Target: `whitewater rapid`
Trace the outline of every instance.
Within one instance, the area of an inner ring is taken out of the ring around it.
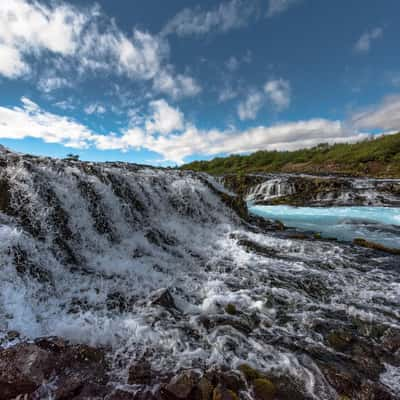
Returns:
[[[92,164],[3,153],[0,157],[0,187],[2,195],[0,214],[0,333],[17,330],[27,339],[55,335],[77,342],[109,346],[115,382],[126,382],[128,366],[134,361],[146,358],[156,371],[177,371],[187,368],[203,369],[216,365],[234,369],[243,362],[274,375],[292,377],[310,398],[331,400],[339,395],[322,374],[322,360],[314,356],[316,351],[333,357],[334,352],[327,343],[326,335],[332,322],[337,327],[353,327],[360,336],[364,334],[357,326],[386,329],[400,329],[400,280],[398,258],[328,242],[294,240],[278,237],[242,221],[223,199],[231,195],[208,176],[188,172],[156,169],[119,163]],[[398,383],[398,366],[389,363],[386,369],[377,369],[374,379],[393,391]],[[235,305],[236,315],[227,315],[227,305]],[[171,295],[160,301],[160,292]]]

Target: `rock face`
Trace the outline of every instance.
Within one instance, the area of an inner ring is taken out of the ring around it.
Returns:
[[[227,187],[247,200],[259,205],[269,205],[286,204],[295,206],[330,205],[392,205],[396,206],[400,205],[400,180],[358,179],[330,176],[286,175],[281,175],[232,175],[224,176],[221,180]]]

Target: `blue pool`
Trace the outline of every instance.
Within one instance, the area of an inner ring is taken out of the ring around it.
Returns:
[[[269,219],[279,220],[288,227],[296,228],[303,231],[319,232],[325,238],[335,238],[345,241],[351,241],[355,238],[362,238],[394,248],[400,248],[400,208],[386,207],[302,207],[280,206],[259,206],[250,204],[249,207],[250,212]]]

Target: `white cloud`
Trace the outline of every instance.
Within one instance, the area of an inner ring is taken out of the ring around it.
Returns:
[[[268,18],[284,12],[288,10],[291,6],[300,1],[298,0],[269,0],[269,2],[267,14]]]
[[[356,113],[352,116],[351,121],[354,126],[359,129],[386,131],[400,131],[400,95],[386,96],[381,103],[377,105]]]
[[[383,35],[383,29],[379,27],[377,27],[363,34],[356,43],[354,47],[355,51],[359,52],[360,53],[368,53],[370,50],[372,42],[382,37]]]
[[[22,107],[16,107],[12,108],[0,107],[0,138],[17,139],[23,139],[28,137],[41,139],[48,143],[58,143],[69,147],[84,148],[89,146],[93,133],[85,126],[69,118],[57,115],[41,110],[37,104],[26,98],[22,98]]]
[[[8,78],[15,78],[27,74],[30,70],[28,65],[24,62],[19,51],[16,49],[0,42],[0,74]]]
[[[103,114],[107,112],[106,108],[102,105],[98,103],[91,103],[93,104],[89,104],[88,106],[84,108],[84,112],[89,115],[96,114]]]
[[[161,99],[162,100],[153,101],[149,104],[153,114],[151,118],[146,121],[146,128],[147,132],[151,134],[155,133],[164,134],[169,134],[175,131],[183,130],[184,124],[184,120],[183,113],[178,109],[171,107],[165,100]]]
[[[257,11],[253,1],[249,0],[231,0],[223,3],[210,10],[204,11],[200,7],[192,8],[186,8],[180,12],[167,23],[162,32],[163,35],[174,33],[180,36],[185,36],[206,34],[210,32],[226,32],[230,30],[242,27],[248,24],[249,18]]]
[[[185,97],[191,97],[196,95],[202,91],[200,85],[192,77],[181,74],[173,75],[169,70],[165,69],[160,71],[154,78],[153,88],[158,92],[166,94],[175,99],[179,99]]]
[[[291,100],[291,89],[290,84],[287,80],[279,79],[277,80],[271,80],[266,83],[264,87],[264,90],[267,95],[268,99],[273,103],[277,110],[281,111],[289,107]]]
[[[241,120],[246,120],[255,119],[264,102],[264,97],[261,93],[256,91],[252,91],[243,102],[240,102],[237,109],[238,115]]]
[[[65,87],[70,87],[72,86],[71,81],[65,78],[63,78],[55,76],[46,76],[41,78],[40,78],[38,82],[38,89],[43,92],[45,93],[49,93],[55,90]]]
[[[39,84],[41,90],[48,92],[65,84],[63,72],[75,72],[75,79],[88,73],[117,74],[133,80],[153,80],[154,88],[175,98],[195,95],[200,92],[200,85],[190,76],[173,73],[173,68],[168,65],[169,46],[165,38],[135,29],[130,37],[121,31],[113,20],[104,15],[99,6],[89,8],[79,8],[60,1],[47,3],[31,0],[0,0],[0,74],[11,79],[22,77],[34,66],[38,66],[45,52],[46,62],[54,67],[53,76],[43,76]]]
[[[0,107],[0,138],[22,139],[28,137],[38,138],[47,142],[80,148],[95,147],[102,150],[118,150],[125,151],[143,149],[160,154],[165,160],[181,163],[189,156],[198,155],[210,155],[251,152],[262,150],[292,150],[314,146],[320,143],[331,143],[352,142],[371,138],[371,134],[364,130],[376,130],[382,133],[393,133],[400,128],[400,95],[386,98],[377,106],[351,115],[348,120],[343,122],[317,118],[303,121],[291,122],[282,122],[269,126],[261,126],[240,130],[233,128],[225,130],[212,129],[203,131],[189,122],[185,122],[183,112],[172,107],[164,100],[158,100],[150,103],[151,114],[146,117],[141,126],[134,126],[119,133],[99,134],[74,120],[44,111],[37,104],[26,98],[21,98],[22,106],[12,108]]]

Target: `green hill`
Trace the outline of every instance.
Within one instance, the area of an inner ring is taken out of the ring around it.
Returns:
[[[391,177],[400,178],[400,133],[392,135],[382,136],[376,139],[372,139],[357,143],[349,144],[321,144],[313,148],[290,151],[259,151],[249,155],[233,155],[226,157],[216,158],[210,161],[197,161],[181,166],[182,169],[206,172],[211,174],[218,175],[233,173],[273,173],[278,172],[295,173],[340,174],[359,176]]]

